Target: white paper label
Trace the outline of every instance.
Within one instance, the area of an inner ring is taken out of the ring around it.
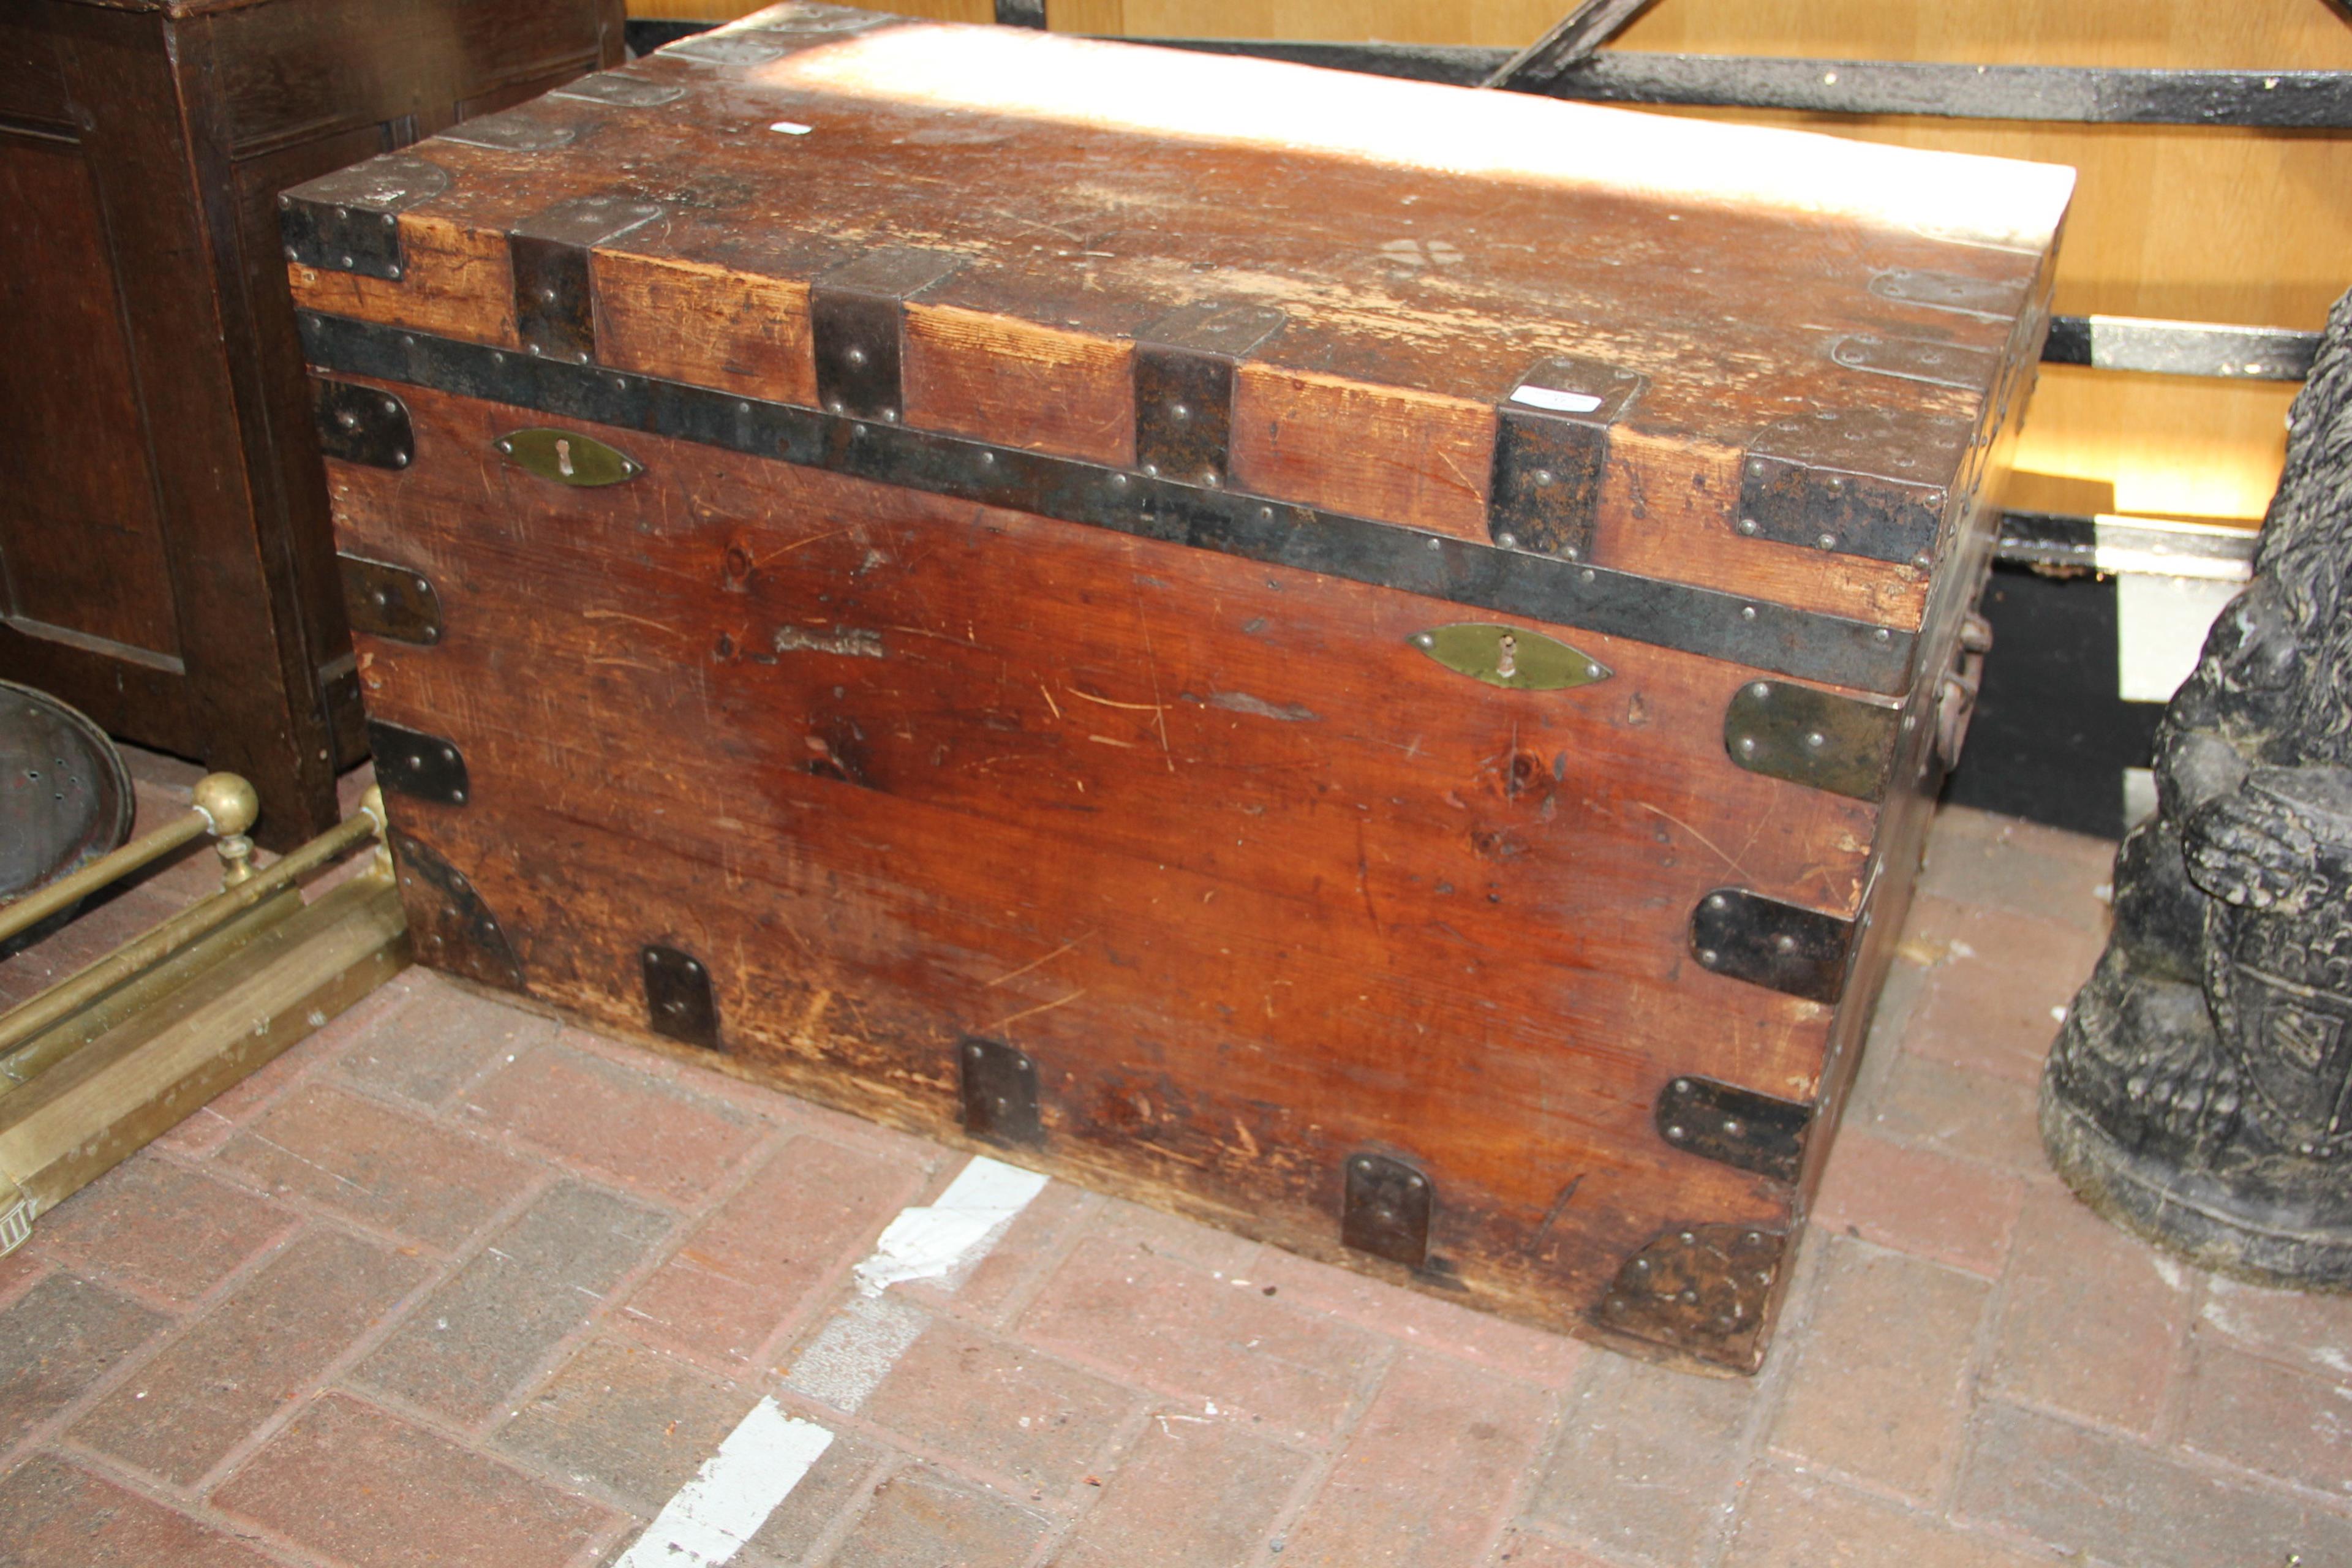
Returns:
[[[1594,395],[1564,391],[1529,384],[1518,387],[1511,395],[1511,401],[1551,411],[1570,413],[1591,413],[1601,407],[1603,399]]]

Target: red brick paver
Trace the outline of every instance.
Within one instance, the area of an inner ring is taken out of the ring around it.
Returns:
[[[2098,1222],[2047,1173],[2032,1124],[2033,1074],[2105,927],[2105,846],[1947,811],[1768,1365],[1757,1379],[1707,1378],[1654,1367],[1055,1183],[964,1276],[897,1287],[886,1300],[909,1346],[854,1414],[814,1404],[783,1376],[855,1293],[848,1272],[898,1209],[942,1188],[962,1155],[557,1025],[418,971],[404,976],[37,1225],[33,1243],[0,1268],[0,1565],[322,1568],[610,1564],[764,1397],[835,1439],[734,1561],[742,1568],[1424,1565],[1428,1568],[2017,1568],[2074,1558],[2097,1568],[2352,1564],[2352,1299],[2303,1297],[2209,1278]]]

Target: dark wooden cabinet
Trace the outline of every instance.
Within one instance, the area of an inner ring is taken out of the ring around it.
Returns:
[[[365,754],[357,689],[275,205],[278,190],[542,91],[623,56],[621,0],[11,0],[0,16],[0,671],[79,705],[117,736],[246,774],[261,790],[264,839],[289,843],[333,819],[335,772]]]

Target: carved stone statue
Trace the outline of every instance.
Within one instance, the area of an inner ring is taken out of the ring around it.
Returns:
[[[2285,468],[2259,542],[2252,582],[2215,623],[2195,671],[2172,700],[2156,742],[2159,813],[2128,835],[2116,857],[2114,934],[2062,1027],[2042,1084],[2041,1130],[2053,1163],[2083,1198],[2110,1218],[2215,1269],[2274,1284],[2352,1289],[2352,293],[2335,306],[2310,379],[2293,405]]]

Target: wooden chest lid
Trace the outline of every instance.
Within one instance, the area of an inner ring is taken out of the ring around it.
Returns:
[[[785,5],[289,195],[286,218],[296,301],[308,310],[939,432],[1765,598],[1914,632],[2036,358],[2071,170],[1010,29],[941,26],[817,5]]]

